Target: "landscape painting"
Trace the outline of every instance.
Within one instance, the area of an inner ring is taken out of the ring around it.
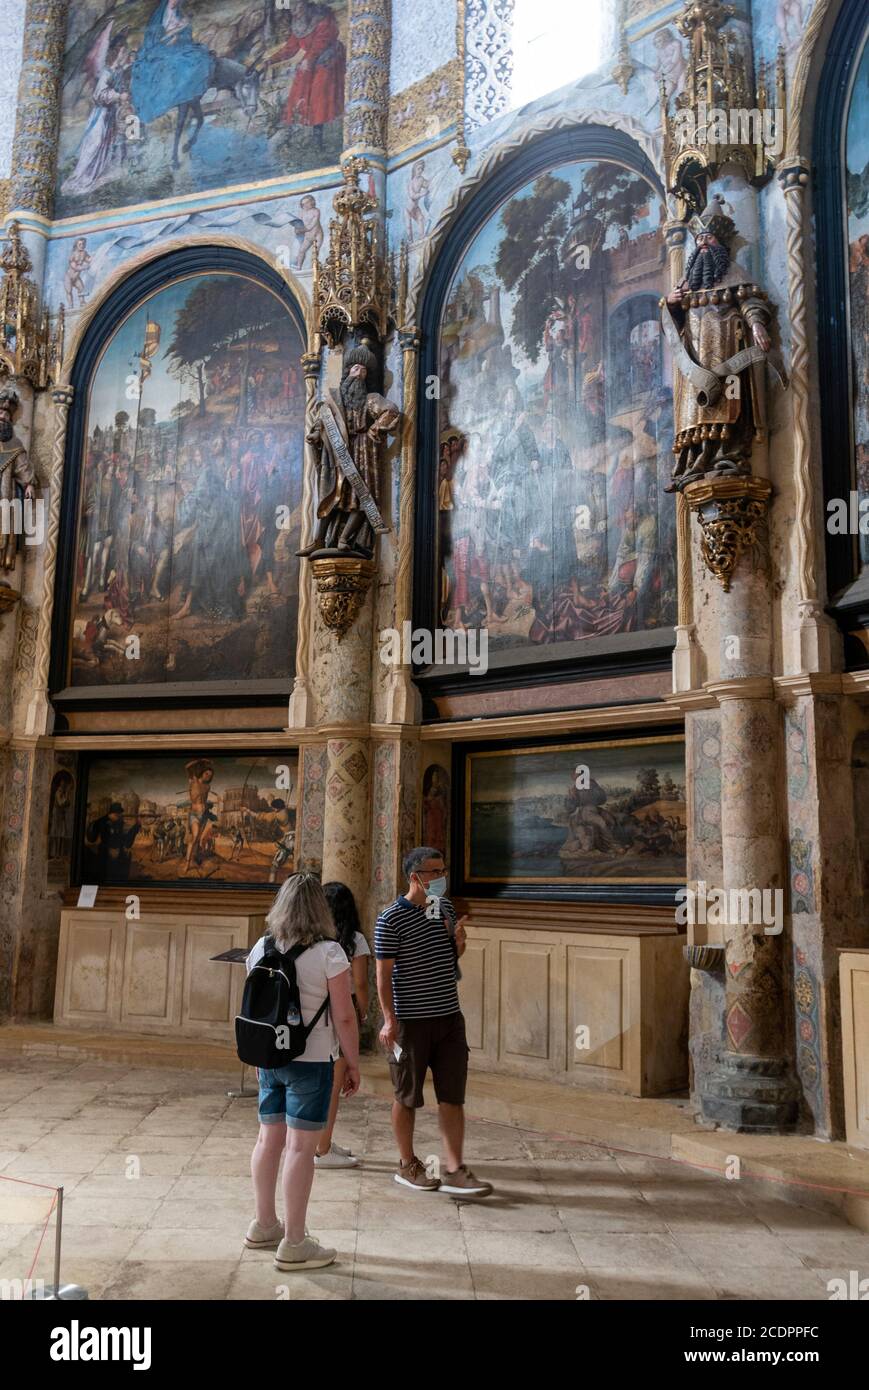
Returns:
[[[86,805],[77,827],[79,882],[91,884],[232,884],[252,886],[280,884],[295,867],[298,759],[296,754],[217,756],[198,754],[150,757],[97,756],[89,761],[86,776]]]
[[[440,412],[437,473],[440,557],[437,604],[443,626],[486,629],[492,651],[575,643],[671,626],[676,616],[675,509],[663,490],[672,469],[672,398],[657,305],[665,287],[664,204],[646,179],[615,163],[585,161],[554,169],[525,186],[494,213],[470,245],[452,281],[440,326]]]
[[[79,0],[71,7],[63,76],[56,215],[62,217],[263,180],[337,164],[342,146],[346,52],[346,0],[153,0]]]
[[[79,511],[67,681],[73,687],[113,687],[172,682],[203,683],[231,680],[291,680],[295,651],[303,462],[304,386],[298,361],[304,345],[288,310],[271,291],[239,274],[202,274],[173,283],[143,303],[119,327],[101,359],[90,388],[78,504]]]
[[[581,742],[531,749],[472,752],[465,766],[465,826],[464,869],[466,883],[536,884],[684,884],[686,871],[686,812],[684,740],[680,734],[626,741]]]

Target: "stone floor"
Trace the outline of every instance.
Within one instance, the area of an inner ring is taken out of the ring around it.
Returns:
[[[869,1238],[838,1218],[764,1196],[749,1182],[729,1182],[687,1166],[480,1120],[468,1120],[467,1156],[475,1171],[494,1182],[497,1194],[485,1201],[457,1203],[446,1196],[407,1193],[392,1182],[394,1153],[387,1100],[361,1097],[343,1106],[337,1136],[365,1158],[362,1169],[317,1173],[309,1214],[310,1230],[340,1251],[338,1263],[324,1271],[292,1276],[277,1273],[267,1252],[249,1252],[240,1244],[251,1210],[248,1162],[257,1123],[253,1103],[225,1097],[237,1077],[88,1062],[31,1059],[9,1054],[0,1067],[0,1279],[24,1278],[31,1268],[52,1194],[28,1183],[64,1184],[63,1280],[79,1282],[98,1299],[577,1299],[828,1299],[828,1279],[869,1276]],[[419,1117],[417,1150],[422,1158],[439,1151],[434,1113],[429,1109]],[[53,1222],[32,1275],[52,1279]],[[138,1161],[140,1177],[127,1177]]]

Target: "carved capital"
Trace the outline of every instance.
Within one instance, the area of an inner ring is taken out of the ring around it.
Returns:
[[[792,193],[801,193],[808,185],[810,177],[810,164],[805,160],[799,157],[781,161],[777,169],[776,176],[780,183],[785,194]]]
[[[74,397],[74,388],[70,385],[55,388],[52,392],[52,400],[56,408],[68,411],[72,404]]]
[[[312,378],[316,379],[319,375],[321,366],[321,352],[318,350],[306,352],[301,356],[301,362],[303,374],[306,380]]]
[[[319,606],[323,622],[328,629],[337,633],[339,640],[345,635],[357,618],[376,571],[375,561],[353,556],[329,556],[311,559],[311,566],[317,590]]]
[[[707,568],[721,583],[725,592],[729,592],[733,575],[743,551],[755,545],[759,526],[765,522],[773,487],[768,480],[754,477],[723,477],[716,479],[703,479],[687,485],[683,493],[692,511],[696,512],[702,533],[701,554]]]
[[[412,328],[403,328],[398,331],[397,336],[402,353],[406,353],[411,352],[415,354],[419,352],[421,337],[419,330]]]

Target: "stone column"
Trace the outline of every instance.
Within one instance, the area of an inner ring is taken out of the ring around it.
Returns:
[[[681,492],[676,494],[677,576],[678,604],[675,647],[673,655],[673,688],[676,693],[698,688],[700,680],[700,651],[697,643],[693,615],[693,590],[690,510]],[[680,282],[684,273],[684,254],[687,232],[684,222],[676,220],[665,223],[668,289]]]
[[[29,211],[47,219],[51,217],[53,209],[60,99],[67,18],[68,0],[27,0],[22,57],[18,94],[18,116],[13,145],[10,207],[13,212]]]
[[[794,462],[796,563],[799,587],[798,609],[800,621],[791,652],[785,651],[785,665],[794,671],[829,672],[832,668],[833,625],[824,613],[818,586],[819,550],[823,551],[823,520],[816,502],[809,413],[809,344],[805,296],[806,274],[805,249],[805,190],[809,183],[811,165],[800,157],[791,157],[782,162],[777,174],[785,196],[787,219],[788,312],[791,332],[790,390],[793,402],[793,458]]]
[[[308,725],[310,714],[309,671],[312,619],[312,604],[311,599],[312,583],[309,563],[300,565],[296,655],[294,683],[289,705],[288,729],[304,728]],[[312,480],[315,474],[315,462],[311,445],[306,442],[304,446],[302,517],[300,548],[304,548],[309,544],[312,531],[314,501]],[[307,351],[301,358],[306,390],[306,419],[315,401],[321,366],[321,351]]]
[[[395,596],[394,625],[399,634],[403,633],[403,623],[412,620],[413,563],[415,506],[418,360],[420,336],[416,329],[405,329],[398,333],[403,356],[403,372],[400,510],[398,529],[398,557],[395,578]],[[388,704],[387,719],[389,723],[418,723],[421,711],[421,701],[408,666],[399,665],[392,674]]]
[[[344,155],[361,154],[382,158],[386,155],[389,90],[389,71],[391,36],[389,0],[350,0],[348,28],[348,56],[345,91]]]
[[[783,769],[781,755],[781,715],[770,676],[771,646],[771,601],[767,538],[764,533],[742,560],[732,578],[730,592],[721,591],[719,601],[722,679],[707,686],[720,705],[721,751],[721,883],[731,907],[733,894],[756,890],[776,893],[782,925],[785,902]],[[764,921],[752,920],[744,899],[734,912],[726,910],[721,928],[725,948],[724,1001],[725,1044],[698,1089],[702,1115],[733,1130],[774,1134],[795,1124],[798,1111],[798,1089],[792,1075],[785,998],[787,933],[771,934]]]
[[[27,714],[26,732],[31,738],[51,733],[53,725],[53,712],[49,699],[48,686],[54,601],[54,586],[60,523],[60,511],[68,416],[73,397],[73,387],[66,385],[53,391],[52,395],[55,407],[55,421],[49,482],[49,505],[43,554],[42,591],[35,663],[33,692]]]

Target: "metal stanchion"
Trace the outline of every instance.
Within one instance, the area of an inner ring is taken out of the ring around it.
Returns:
[[[33,1287],[28,1296],[32,1301],[88,1300],[88,1293],[82,1286],[75,1284],[62,1284],[60,1276],[62,1230],[63,1190],[61,1185],[57,1190],[57,1210],[55,1234],[54,1273],[54,1281],[52,1285]]]

